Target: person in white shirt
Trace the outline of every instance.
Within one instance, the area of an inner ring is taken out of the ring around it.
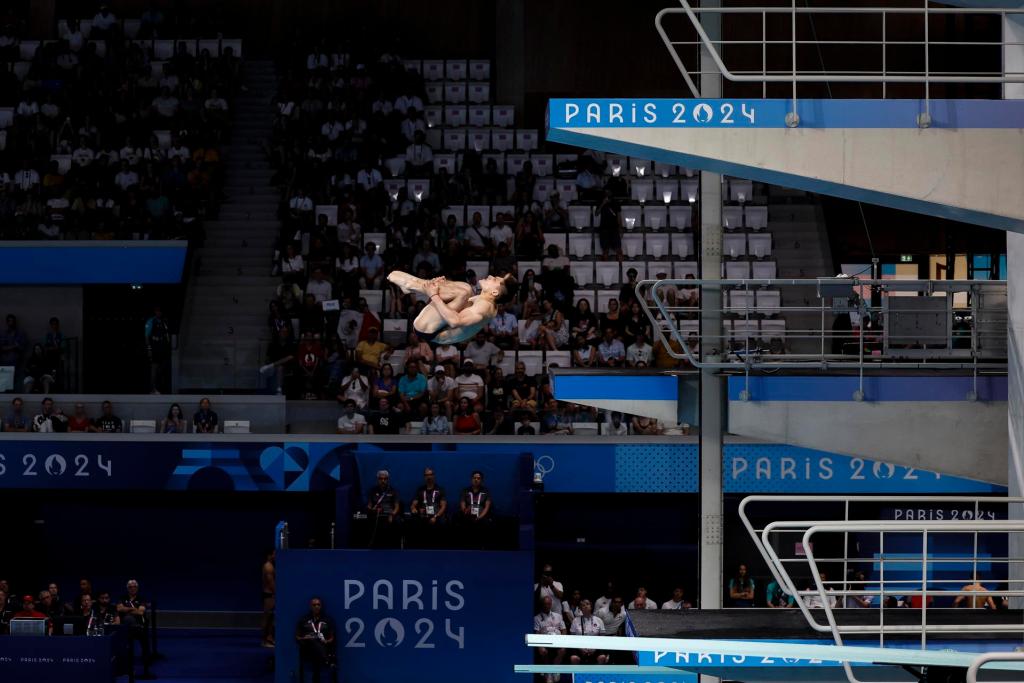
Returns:
[[[813,594],[805,597],[805,603],[808,608],[824,608],[825,602],[817,589],[817,586],[813,580],[809,580],[807,590],[815,592]],[[830,608],[835,608],[837,603],[836,597],[834,594],[834,589],[830,588],[827,583],[827,573],[823,571],[819,573],[821,584],[826,587],[827,597],[827,603]]]
[[[384,264],[382,258],[376,252],[376,244],[373,242],[368,242],[365,246],[366,254],[360,258],[360,287],[364,289],[379,289],[383,281],[383,274]]]
[[[345,401],[345,411],[339,418],[337,422],[337,434],[362,434],[366,432],[366,421],[364,416],[356,412],[356,402],[352,398]]]
[[[608,436],[624,436],[628,435],[628,423],[623,421],[623,413],[616,411],[612,411],[602,430],[602,434]]]
[[[541,598],[541,611],[534,618],[534,633],[542,635],[566,635],[566,627],[560,610],[554,608],[551,595],[546,595]],[[564,660],[565,651],[562,647],[555,651],[543,647],[539,647],[536,652],[540,664],[559,664]],[[545,678],[546,683],[551,683],[555,680],[553,674],[547,674]]]
[[[682,587],[676,587],[673,591],[671,599],[663,603],[661,609],[666,610],[678,610],[689,609],[692,607],[691,603],[684,599],[684,592]]]
[[[307,284],[306,293],[313,295],[316,302],[320,304],[332,298],[332,284],[324,278],[323,272],[321,268],[314,268],[311,279]]]
[[[631,610],[639,610],[643,609],[650,610],[656,610],[658,607],[655,601],[647,597],[647,593],[646,588],[641,586],[637,590],[636,596],[630,603],[627,608]]]
[[[460,352],[457,347],[451,344],[442,344],[435,349],[435,360],[439,363],[451,362],[456,365],[460,357]]]
[[[94,161],[95,157],[94,151],[81,142],[78,148],[75,149],[72,154],[72,160],[78,168],[83,168],[88,166]]]
[[[352,400],[358,409],[366,409],[369,385],[367,380],[361,376],[358,368],[353,368],[352,372],[341,383],[341,390],[342,398],[347,401]]]
[[[546,597],[550,597],[552,601],[552,609],[561,615],[562,609],[562,599],[564,596],[564,591],[562,583],[553,579],[553,572],[551,564],[547,564],[542,567],[540,582],[534,584],[534,591],[541,601]]]
[[[429,399],[432,404],[440,406],[443,413],[450,417],[452,412],[454,401],[454,394],[456,387],[455,379],[447,376],[445,369],[441,364],[434,367],[433,376],[428,380],[427,387],[427,394]]]
[[[338,224],[336,228],[337,239],[340,244],[349,244],[356,245],[360,243],[362,234],[361,225],[355,221],[352,209],[346,208],[343,213],[342,219]]]
[[[488,329],[494,337],[497,345],[502,348],[510,348],[518,345],[518,321],[515,315],[507,310],[504,304],[499,303],[496,308],[496,312],[495,316],[488,325]]]
[[[162,117],[167,118],[173,118],[177,114],[179,106],[179,102],[178,98],[174,96],[169,88],[165,86],[161,89],[161,93],[152,102],[153,109]]]
[[[305,265],[302,255],[297,253],[295,245],[290,242],[286,247],[286,252],[281,261],[281,269],[282,275],[287,282],[294,282],[302,278],[305,273]]]
[[[27,192],[31,190],[40,183],[40,178],[38,172],[34,169],[30,167],[30,161],[24,160],[22,168],[15,173],[13,181],[14,188],[21,191]]]
[[[29,99],[20,101],[15,110],[16,117],[32,117],[39,114],[39,104],[34,100]]]
[[[571,623],[569,629],[569,634],[590,636],[606,634],[604,621],[593,614],[593,606],[588,598],[580,601],[580,615],[574,618]],[[582,664],[606,664],[608,660],[608,655],[592,649],[581,649],[574,652],[570,657],[570,662],[575,665]]]
[[[400,112],[421,111],[425,108],[422,99],[415,95],[401,95],[395,100],[394,109]]]
[[[357,172],[356,179],[356,184],[360,186],[366,191],[376,188],[382,181],[382,175],[380,171],[368,163],[364,167]]]
[[[464,358],[471,360],[475,366],[486,367],[501,362],[501,349],[487,339],[483,332],[478,332],[473,341],[469,343],[463,353]]]
[[[872,605],[873,596],[868,594],[863,595],[847,595],[845,599],[845,607],[850,608],[870,608]],[[867,589],[865,573],[861,571],[855,571],[851,577],[850,590]]]
[[[289,207],[292,214],[296,216],[302,216],[311,214],[314,208],[313,200],[306,194],[305,189],[299,188],[289,202]]]
[[[490,237],[492,244],[496,247],[503,242],[511,248],[513,246],[514,232],[508,223],[506,214],[498,212],[495,216],[495,224],[490,229]]]
[[[637,367],[638,363],[643,363],[646,367],[650,365],[653,352],[653,348],[647,342],[644,334],[637,334],[634,343],[629,346],[626,351],[626,362],[629,367]]]
[[[626,615],[626,611],[623,606],[623,601],[621,597],[615,596],[607,605],[597,612],[597,616],[601,619],[604,624],[606,635],[618,635],[618,631],[625,621]]]
[[[420,130],[416,130],[414,135],[413,142],[406,149],[407,176],[412,177],[424,174],[428,177],[432,171],[433,154],[432,149],[426,142],[424,132]]]
[[[122,162],[121,170],[115,175],[114,180],[115,185],[123,191],[127,191],[131,187],[138,185],[139,181],[139,177],[137,173],[129,168],[126,162]]]
[[[108,6],[104,4],[100,6],[99,11],[92,19],[92,27],[93,33],[98,35],[91,36],[98,39],[104,37],[103,35],[111,30],[118,22],[116,16],[110,11]]]
[[[484,382],[482,378],[474,372],[475,365],[472,360],[467,358],[463,362],[461,374],[455,378],[457,386],[457,399],[465,398],[469,399],[471,403],[482,400],[484,391]],[[560,611],[560,598],[561,589],[559,586],[559,601],[557,605]]]
[[[423,420],[420,430],[420,434],[425,435],[447,435],[451,434],[451,425],[447,416],[443,413],[441,404],[433,401],[430,405],[430,415]]]

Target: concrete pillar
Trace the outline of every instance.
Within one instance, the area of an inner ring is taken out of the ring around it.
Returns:
[[[1007,230],[1007,272],[1005,276],[1008,284],[1008,424],[1009,445],[1008,460],[1008,492],[1010,496],[1024,496],[1024,370],[1021,365],[1024,360],[1024,267],[1024,235]],[[1018,15],[1004,15],[1003,38],[1006,43],[1024,43],[1024,19]],[[1017,44],[1004,46],[1003,64],[1006,72],[1024,72],[1024,46]],[[1004,99],[1024,99],[1024,83],[1010,83],[1004,85]],[[1010,557],[1024,557],[1024,538],[1019,534],[1012,534],[1009,546]],[[1009,579],[1024,581],[1024,564],[1010,564]],[[1023,506],[1013,505],[1007,514],[1010,519],[1024,519]],[[1018,609],[1024,607],[1024,598],[1011,598],[1011,608]],[[1020,590],[1024,583],[1014,583],[1011,588]]]
[[[714,609],[723,607],[723,552],[722,446],[723,378],[716,372],[704,370],[701,374],[700,395],[701,515],[700,566],[700,606],[705,609]],[[722,228],[722,201],[721,176],[715,173],[700,172],[701,279],[716,280],[721,277]],[[701,292],[701,330],[702,336],[701,353],[706,356],[715,349],[721,349],[721,288],[704,285]],[[701,61],[700,95],[705,98],[717,98],[722,96],[722,76],[712,71],[714,63],[702,48]],[[702,26],[713,40],[721,36],[721,15],[701,13]],[[703,7],[720,5],[720,0],[702,1]],[[703,675],[701,680],[718,680]]]

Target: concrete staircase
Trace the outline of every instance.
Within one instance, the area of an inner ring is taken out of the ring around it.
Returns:
[[[769,191],[768,229],[773,234],[773,257],[777,264],[777,275],[781,278],[806,279],[835,275],[822,208],[814,195],[773,187]],[[787,334],[787,349],[793,353],[817,353],[820,349],[820,341],[789,337],[790,331],[801,330],[820,330],[821,320],[819,313],[786,312]],[[783,306],[807,306],[818,305],[815,287],[784,287],[782,302]],[[831,327],[832,315],[825,315],[826,330]]]
[[[217,219],[206,223],[206,241],[198,253],[197,266],[192,275],[185,310],[183,344],[177,390],[232,391],[257,389],[260,385],[258,372],[268,344],[267,313],[279,279],[271,276],[273,247],[280,225],[277,215],[279,192],[270,183],[273,173],[263,151],[263,144],[269,138],[272,122],[269,101],[277,86],[273,61],[246,60],[244,81],[248,90],[236,98],[230,146],[225,150],[225,192],[227,196]]]

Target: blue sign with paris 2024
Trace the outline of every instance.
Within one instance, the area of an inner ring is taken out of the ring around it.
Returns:
[[[409,550],[285,550],[277,552],[276,655],[276,682],[289,683],[298,666],[298,650],[294,633],[299,620],[307,613],[310,597],[320,597],[335,627],[340,680],[364,683],[390,683],[407,680],[428,683],[522,682],[522,677],[513,672],[514,665],[531,662],[531,653],[525,646],[524,635],[532,630],[532,590],[533,556],[531,552],[482,552]]]

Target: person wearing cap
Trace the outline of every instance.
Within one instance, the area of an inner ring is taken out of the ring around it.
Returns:
[[[472,360],[467,359],[463,362],[461,374],[455,379],[457,386],[457,398],[467,398],[472,403],[482,400],[483,396],[485,383],[481,377],[475,373],[475,365]]]
[[[447,375],[445,368],[441,365],[436,365],[433,370],[433,376],[427,381],[427,398],[432,405],[438,405],[442,413],[450,419],[455,398],[456,384],[455,380]]]
[[[48,615],[39,611],[36,607],[35,599],[30,595],[26,595],[22,597],[22,609],[13,615],[13,619],[43,619],[49,621]],[[52,624],[48,630],[52,630]]]

